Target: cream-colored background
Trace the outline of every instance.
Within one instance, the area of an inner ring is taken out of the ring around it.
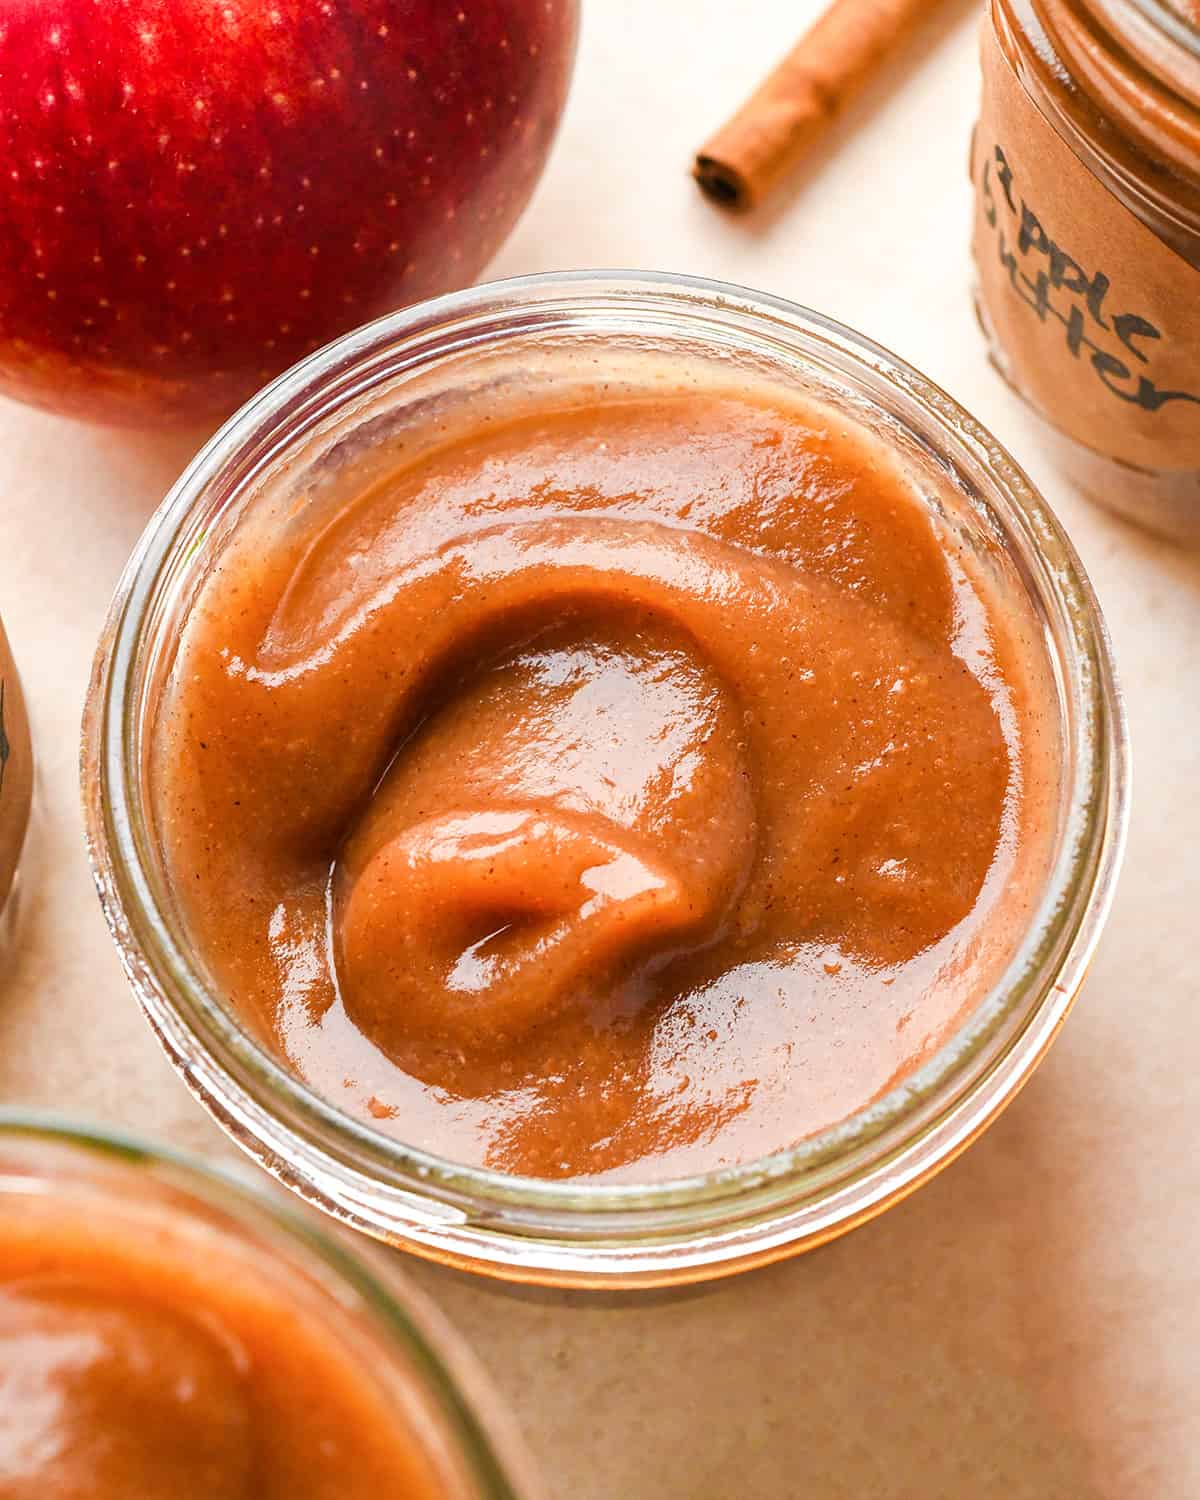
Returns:
[[[727,220],[701,200],[685,174],[690,151],[795,35],[817,0],[588,0],[575,94],[551,168],[522,226],[494,266],[497,274],[587,265],[659,267],[725,277],[806,301],[866,330],[929,372],[989,424],[1026,461],[1072,532],[1109,616],[1128,698],[1137,765],[1134,828],[1123,883],[1089,986],[1046,1064],[1005,1117],[956,1166],[886,1217],[816,1254],[706,1290],[602,1299],[512,1291],[417,1265],[412,1270],[474,1344],[512,1404],[559,1500],[1196,1500],[1200,1490],[1200,997],[1196,979],[1200,909],[1200,558],[1188,558],[1089,508],[1055,481],[1033,443],[1026,417],[986,364],[969,305],[967,145],[977,93],[974,10],[949,0],[896,75],[873,93],[779,208],[757,223]],[[83,855],[76,789],[77,724],[93,645],[116,576],[144,521],[188,454],[184,441],[95,432],[0,403],[0,606],[26,680],[41,767],[39,820],[28,858],[19,948],[0,965],[0,1095],[136,1128],[206,1152],[230,1151],[163,1061],[125,987],[101,920]]]

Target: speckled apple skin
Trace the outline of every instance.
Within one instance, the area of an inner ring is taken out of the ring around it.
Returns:
[[[471,282],[501,243],[533,191],[555,132],[569,84],[577,26],[577,0],[2,0],[0,21],[0,391],[90,420],[138,424],[195,423],[223,416],[272,375],[338,334],[390,309]]]

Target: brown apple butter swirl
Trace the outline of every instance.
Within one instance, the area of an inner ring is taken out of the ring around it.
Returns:
[[[453,434],[435,451],[396,467],[329,514],[251,515],[237,528],[190,613],[156,740],[155,799],[184,920],[218,983],[303,1076],[328,1096],[411,1142],[462,1159],[540,1175],[688,1171],[781,1147],[861,1106],[926,1055],[1008,960],[1044,864],[1058,740],[1037,630],[933,520],[882,443],[824,410],[712,395],[606,398]]]

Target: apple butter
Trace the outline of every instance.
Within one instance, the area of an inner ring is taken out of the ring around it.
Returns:
[[[1033,611],[955,531],[936,495],[921,493],[887,443],[833,408],[756,391],[579,387],[546,411],[492,412],[342,476],[336,500],[265,497],[240,516],[190,604],[151,739],[151,797],[180,918],[206,969],[246,1023],[318,1092],[384,1131],[450,1159],[536,1176],[663,1177],[758,1157],[848,1116],[914,1070],[981,999],[1007,964],[1035,906],[1055,834],[1060,749],[1057,701]]]
[[[140,1204],[106,1207],[93,1196],[57,1191],[10,1195],[0,1225],[0,1494],[7,1500],[377,1500],[382,1496],[435,1500],[448,1494],[394,1392],[377,1374],[378,1351],[352,1331],[349,1316],[255,1245],[241,1245],[206,1221]]]

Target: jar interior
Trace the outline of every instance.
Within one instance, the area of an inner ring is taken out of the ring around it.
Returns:
[[[164,863],[148,774],[150,746],[184,620],[237,527],[253,512],[311,529],[396,464],[400,452],[407,463],[488,415],[542,412],[603,393],[762,390],[810,403],[881,438],[898,458],[911,487],[949,547],[965,548],[1013,615],[1026,618],[1044,665],[1058,727],[1062,772],[1044,884],[1072,851],[1070,816],[1078,779],[1094,772],[1068,675],[1074,621],[1050,607],[1056,581],[1028,521],[995,503],[997,476],[970,446],[948,442],[924,404],[902,381],[865,369],[834,342],[808,334],[801,357],[793,330],[775,331],[765,321],[669,312],[623,303],[618,309],[543,305],[506,315],[502,338],[484,317],[438,329],[430,348],[418,337],[376,351],[368,361],[349,360],[220,468],[169,538],[151,590],[133,668],[126,722],[134,830],[157,915],[186,961],[205,1003],[217,1005],[243,1033],[250,1023],[229,1002],[190,944]],[[979,1018],[973,1011],[957,1013],[938,1040],[945,1044]],[[1012,964],[1029,973],[1038,967],[1028,943]],[[272,1040],[260,1031],[252,1039],[268,1052]]]

